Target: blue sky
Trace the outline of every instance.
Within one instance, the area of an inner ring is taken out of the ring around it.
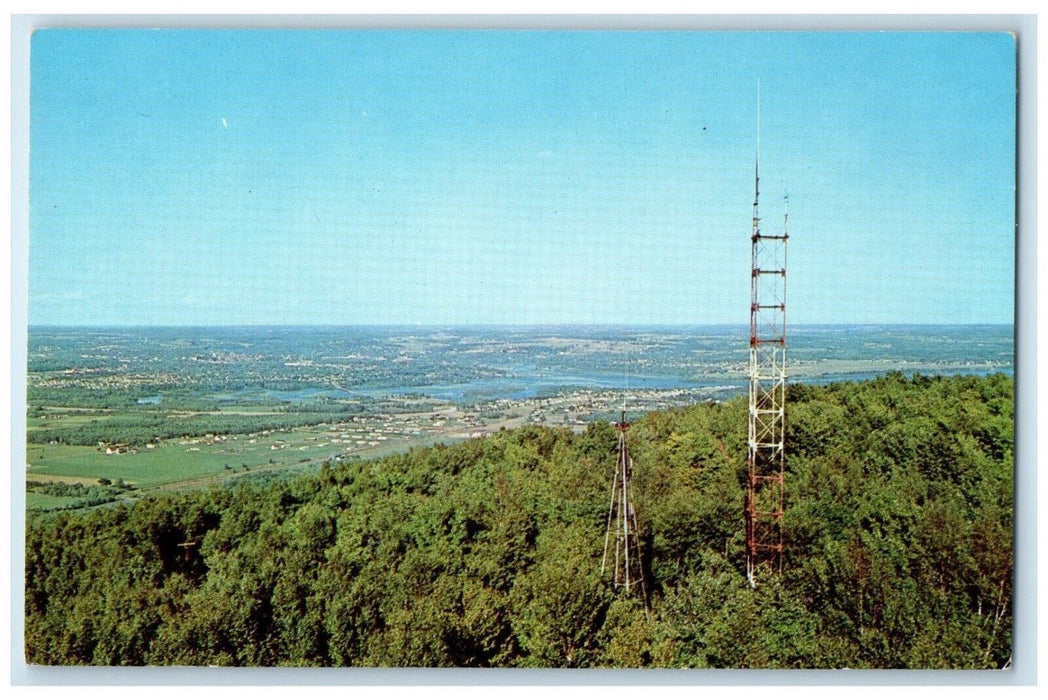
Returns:
[[[60,30],[37,30],[31,45],[29,323],[34,324],[162,324],[747,323],[749,304],[749,243],[758,80],[761,86],[761,186],[764,230],[781,228],[784,192],[790,192],[789,313],[790,323],[1012,323],[1014,287],[1015,46],[1010,34],[932,33]]]

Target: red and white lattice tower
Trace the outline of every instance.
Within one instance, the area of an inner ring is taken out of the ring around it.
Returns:
[[[620,422],[614,425],[619,430],[618,453],[611,494],[601,571],[603,576],[610,563],[612,567],[612,579],[615,590],[623,590],[626,594],[639,593],[647,612],[648,602],[638,539],[639,531],[632,490],[632,460],[629,453],[626,436],[629,425],[625,418],[625,406],[623,406]]]
[[[777,236],[761,232],[759,212],[759,141],[760,122],[758,97],[757,138],[757,155],[755,169],[755,196],[753,205],[749,369],[748,476],[745,510],[746,524],[746,559],[747,577],[752,587],[756,585],[758,569],[765,564],[772,573],[781,572],[783,560],[783,534],[785,447],[786,321],[785,289],[788,212],[784,217],[783,232]]]

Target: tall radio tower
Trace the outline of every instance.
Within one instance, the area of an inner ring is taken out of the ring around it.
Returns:
[[[628,449],[626,435],[629,425],[626,421],[626,406],[624,393],[620,421],[614,425],[619,430],[618,454],[609,509],[601,571],[603,576],[610,562],[613,567],[612,579],[616,590],[622,589],[627,594],[640,593],[647,615],[648,601],[639,548],[637,519],[633,501],[632,484],[632,461]],[[613,555],[609,558],[609,551],[613,545]]]
[[[757,143],[755,169],[755,195],[753,205],[749,368],[748,477],[745,509],[746,523],[746,557],[747,577],[751,586],[755,586],[758,565],[766,563],[774,574],[781,571],[783,555],[785,392],[786,370],[786,313],[785,298],[788,210],[784,217],[783,232],[779,235],[763,234],[760,227],[759,204],[760,102],[758,85],[757,126]]]

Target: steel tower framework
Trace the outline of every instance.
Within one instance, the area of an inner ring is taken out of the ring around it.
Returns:
[[[615,590],[622,589],[628,594],[639,593],[647,613],[648,602],[638,539],[639,530],[633,501],[632,484],[632,461],[628,448],[626,435],[629,425],[625,419],[625,408],[623,408],[620,421],[614,425],[619,430],[618,453],[609,508],[601,571],[603,576],[609,564],[613,567],[612,579]]]
[[[766,563],[771,572],[776,573],[782,570],[785,452],[786,311],[786,254],[788,238],[788,210],[784,217],[783,232],[777,236],[761,232],[759,209],[759,108],[758,104],[758,132],[755,171],[755,196],[753,206],[749,366],[748,473],[745,509],[746,523],[746,557],[747,577],[751,586],[756,586],[758,566]]]

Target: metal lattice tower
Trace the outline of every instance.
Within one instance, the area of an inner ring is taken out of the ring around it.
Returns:
[[[755,196],[753,205],[749,372],[748,469],[747,495],[745,504],[747,577],[751,586],[755,586],[758,566],[766,563],[772,573],[782,570],[785,452],[786,314],[785,296],[788,211],[784,217],[783,232],[778,235],[763,234],[760,227],[759,204],[759,147],[760,113],[758,96],[757,139],[757,155],[755,167]]]
[[[648,600],[641,559],[638,537],[639,531],[632,493],[632,461],[628,449],[626,435],[629,425],[625,419],[625,407],[623,407],[620,422],[614,424],[619,432],[618,457],[613,479],[601,571],[603,576],[610,562],[613,567],[612,579],[616,590],[622,589],[626,594],[640,593],[647,614]],[[613,543],[614,547],[612,561],[609,561],[609,550]]]

